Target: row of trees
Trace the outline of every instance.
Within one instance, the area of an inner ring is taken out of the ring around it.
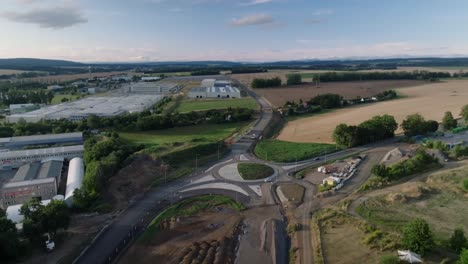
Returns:
[[[418,71],[409,72],[405,71],[400,72],[340,72],[329,72],[317,74],[313,75],[313,80],[317,80],[321,82],[330,82],[353,81],[378,80],[434,80],[442,78],[450,78],[451,74],[447,72],[440,72]]]
[[[195,76],[212,75],[219,75],[220,73],[221,72],[217,69],[203,69],[199,70],[193,71],[191,73],[191,76]]]
[[[33,123],[22,121],[15,123],[3,123],[0,127],[0,136],[5,137],[31,135],[54,133],[60,133],[80,131],[84,132],[89,130],[98,129],[125,130],[138,130],[142,131],[194,125],[208,123],[221,123],[251,120],[254,111],[250,109],[238,108],[231,108],[223,110],[214,110],[183,113],[160,114],[161,108],[156,107],[153,114],[149,111],[138,113],[126,114],[113,117],[100,117],[93,115],[84,120],[78,121],[70,121],[65,119],[59,120],[44,120]]]
[[[100,194],[109,178],[113,176],[118,170],[122,168],[125,160],[132,154],[144,148],[144,145],[133,145],[120,138],[116,132],[112,132],[106,137],[101,138],[96,136],[87,139],[85,143],[85,148],[84,161],[86,165],[86,169],[82,187],[79,190],[75,191],[74,200],[74,205],[78,208],[82,209],[89,208],[94,201]]]
[[[403,119],[401,126],[404,132],[405,136],[410,137],[421,135],[426,135],[430,133],[435,132],[437,131],[439,127],[439,123],[436,121],[432,120],[428,120],[426,121],[424,117],[422,115],[418,114],[414,114],[407,116],[407,117],[404,121]]]
[[[70,223],[71,213],[67,205],[62,201],[52,200],[48,205],[43,205],[39,199],[33,199],[21,206],[20,213],[24,216],[22,236],[28,240],[26,241],[22,238],[17,230],[15,225],[11,220],[7,219],[5,212],[0,208],[0,259],[3,261],[13,261],[25,255],[25,253],[31,245],[42,246],[45,240],[44,234],[48,233],[53,239],[58,229],[67,229]]]
[[[282,82],[280,78],[279,77],[275,77],[270,79],[265,79],[255,78],[252,82],[251,84],[252,88],[265,88],[274,87],[278,87],[282,85]]]
[[[371,119],[364,122],[356,126],[344,124],[341,124],[337,126],[333,134],[333,138],[338,145],[349,147],[353,147],[365,144],[374,142],[380,140],[389,138],[394,137],[395,130],[399,127],[393,116],[387,115],[382,116],[376,116]]]
[[[27,90],[28,91],[20,90],[8,90],[10,91],[0,93],[0,100],[1,104],[8,106],[8,105],[13,104],[24,104],[28,103],[39,104],[50,104],[54,96],[53,91],[43,90],[37,90],[33,91]]]
[[[302,84],[302,75],[300,74],[291,74],[287,76],[287,85],[298,85]]]

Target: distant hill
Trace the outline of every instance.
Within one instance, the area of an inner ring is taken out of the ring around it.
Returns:
[[[42,68],[50,68],[71,67],[85,67],[85,64],[70,61],[60,60],[39,59],[29,58],[12,58],[10,59],[0,59],[0,69],[4,69],[27,70],[38,70]]]

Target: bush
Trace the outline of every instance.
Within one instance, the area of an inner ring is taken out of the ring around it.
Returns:
[[[442,124],[444,129],[446,130],[450,130],[457,127],[457,122],[454,118],[451,112],[450,111],[446,111],[444,116],[443,119]]]
[[[468,249],[464,249],[461,253],[459,257],[459,261],[458,259],[457,264],[468,264]]]
[[[379,263],[382,264],[396,264],[400,263],[400,261],[398,257],[394,255],[385,255],[381,257]]]
[[[406,224],[403,230],[402,245],[407,249],[417,253],[423,255],[429,251],[434,245],[433,236],[428,224],[425,220],[418,218]]]
[[[463,229],[459,228],[458,228],[454,230],[454,232],[449,240],[450,248],[454,250],[455,252],[460,253],[463,249],[468,247],[467,240],[464,234],[464,233]]]
[[[437,130],[439,126],[438,122],[437,122],[433,120],[426,121],[420,114],[414,114],[407,116],[407,118],[402,122],[401,126],[403,130],[405,135],[409,137],[428,134],[428,133],[437,131]]]
[[[462,183],[462,186],[464,190],[468,192],[468,178],[466,179],[464,179]]]

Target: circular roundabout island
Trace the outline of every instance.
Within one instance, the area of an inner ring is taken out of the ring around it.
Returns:
[[[244,180],[258,180],[270,177],[274,174],[274,169],[271,167],[267,165],[255,163],[238,163],[237,168],[240,175],[243,179]]]

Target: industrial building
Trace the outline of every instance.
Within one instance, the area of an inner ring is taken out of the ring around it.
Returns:
[[[11,220],[14,224],[15,223],[16,227],[18,230],[22,230],[23,226],[24,216],[22,215],[20,210],[23,204],[18,204],[16,205],[8,206],[6,210],[7,219]],[[53,197],[51,198],[53,199],[46,200],[42,200],[41,203],[44,206],[48,205],[52,200],[56,200],[63,201],[64,199],[63,195],[57,195]]]
[[[231,81],[227,80],[216,80],[213,86],[216,87],[228,87],[232,85]]]
[[[66,159],[70,159],[83,156],[84,149],[83,145],[73,145],[75,146],[55,147],[51,148],[35,149],[12,151],[0,152],[0,170],[4,170],[21,167],[23,165],[29,163],[40,161],[50,160],[59,158]]]
[[[142,76],[141,81],[146,82],[152,82],[161,80],[163,78],[159,77],[147,76],[148,77],[143,77]]]
[[[29,146],[40,145],[47,145],[70,144],[83,144],[83,132],[76,132],[74,133],[70,133],[50,134],[44,135],[22,136],[16,137],[0,138],[0,149],[21,149]]]
[[[188,94],[189,98],[241,98],[241,94],[239,89],[235,87],[229,86],[225,86],[227,87],[203,87],[195,88],[191,89],[189,93]]]
[[[35,110],[40,108],[40,106],[36,104],[10,104],[9,106],[10,114],[15,114],[24,113]]]
[[[72,102],[64,103],[57,105],[49,106],[30,112],[22,114],[18,114],[7,116],[7,121],[14,123],[24,119],[27,122],[37,122],[41,120],[53,120],[66,119],[74,121],[86,119],[89,115],[95,115],[101,117],[111,117],[127,113],[141,112],[149,108],[161,100],[164,96],[129,95],[131,96],[111,97],[90,97]]]
[[[74,191],[77,189],[81,188],[83,180],[84,174],[84,166],[83,159],[79,158],[75,158],[70,161],[69,166],[67,179],[66,186],[65,198],[65,202],[70,206],[73,204],[73,199]]]
[[[5,184],[4,184],[1,190],[1,195],[3,202],[3,209],[11,205],[21,204],[26,202],[33,198],[38,198],[41,200],[46,200],[56,196],[62,173],[63,164],[63,160],[50,160],[45,162],[34,162],[26,164],[20,167],[11,181]]]
[[[130,87],[130,92],[136,94],[165,94],[174,93],[180,90],[181,86],[175,83],[152,82],[149,81],[144,81],[142,82],[132,83]]]
[[[201,86],[201,87],[210,88],[210,87],[214,87],[215,85],[216,79],[204,79],[203,81],[202,79]]]

